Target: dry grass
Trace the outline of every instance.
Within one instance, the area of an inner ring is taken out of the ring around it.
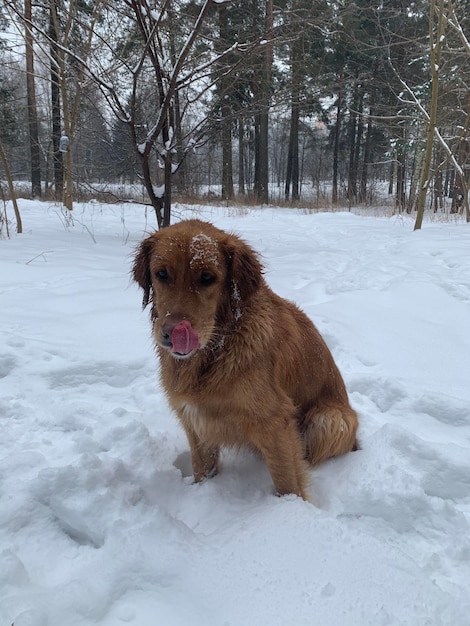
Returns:
[[[379,184],[371,193],[367,203],[359,204],[351,204],[345,197],[341,197],[337,203],[332,204],[330,190],[326,187],[306,189],[300,200],[286,200],[283,188],[277,186],[272,188],[269,206],[297,210],[304,214],[345,211],[364,216],[385,217],[396,217],[407,221],[415,219],[415,211],[409,214],[398,210],[393,199],[381,190]],[[206,207],[210,206],[225,207],[230,213],[242,215],[248,213],[250,209],[259,208],[260,204],[254,193],[236,194],[231,200],[222,200],[218,188],[214,187],[198,192],[173,193],[172,214],[177,215],[184,211],[183,207],[190,207],[194,210],[197,206]],[[77,185],[74,194],[74,202],[83,203],[93,201],[104,204],[136,203],[150,206],[149,199],[142,184],[105,184],[85,185]],[[435,213],[429,208],[425,213],[425,221],[430,222],[466,222],[465,216],[461,213],[453,215],[450,211],[450,198],[444,210]],[[17,182],[14,187],[17,198],[31,199],[31,188],[29,182]],[[43,193],[41,200],[57,202],[53,189],[50,188]],[[5,219],[4,212],[0,212],[0,232],[5,230]],[[9,199],[7,191],[3,190],[5,195],[4,201]]]

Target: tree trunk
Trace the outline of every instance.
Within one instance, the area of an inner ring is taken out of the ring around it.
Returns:
[[[404,145],[406,144],[406,140],[404,137],[399,143],[397,149],[397,158],[396,181],[396,201],[399,211],[402,212],[406,210],[406,162]]]
[[[354,82],[352,106],[350,110],[349,123],[349,154],[348,177],[347,196],[349,204],[357,199],[357,172],[356,155],[358,106],[358,82],[356,78]]]
[[[231,121],[231,113],[230,106],[224,104],[222,108],[223,111],[222,116],[222,162],[222,200],[232,200],[234,195],[233,178],[232,144]]]
[[[73,181],[72,158],[71,147],[69,146],[68,150],[64,154],[64,184],[63,203],[66,208],[71,211],[73,210]]]
[[[258,114],[258,147],[257,154],[258,158],[257,175],[257,186],[256,191],[257,199],[262,203],[267,204],[269,201],[269,194],[268,183],[269,179],[268,162],[268,126],[269,118],[268,111],[265,109]]]
[[[426,144],[417,205],[417,213],[414,230],[421,228],[424,215],[426,195],[430,183],[432,154],[437,117],[438,100],[439,92],[439,73],[441,60],[442,42],[444,27],[444,0],[439,0],[439,10],[436,11],[435,0],[431,0],[429,21],[430,51],[431,85],[431,97]],[[434,21],[437,16],[437,32],[434,37]]]
[[[291,107],[289,137],[287,156],[286,181],[285,188],[285,199],[289,199],[290,192],[292,184],[292,200],[298,200],[299,196],[299,131],[300,109],[300,84],[301,80],[299,63],[300,59],[300,39],[295,39],[291,44],[290,60],[291,68]]]
[[[238,119],[238,192],[241,196],[245,194],[245,172],[244,149],[244,123],[243,118],[241,115]]]
[[[232,137],[232,108],[230,102],[232,90],[230,80],[224,77],[219,80],[219,87],[221,115],[221,135],[222,157],[222,183],[221,196],[223,200],[231,200],[234,194],[233,183]],[[219,39],[225,46],[230,39],[228,23],[227,6],[221,3],[218,10],[219,24]]]
[[[393,195],[394,181],[396,165],[396,150],[394,151],[395,157],[394,159],[393,157],[390,163],[389,174],[388,195],[391,196]]]
[[[273,0],[266,0],[265,29],[265,37],[268,42],[264,44],[264,61],[262,65],[262,70],[259,82],[259,99],[258,128],[258,149],[256,152],[258,159],[258,165],[256,169],[257,175],[256,195],[258,200],[263,203],[268,203],[269,199],[269,143],[268,139],[269,123],[269,112],[273,51],[272,37],[273,25]]]
[[[420,178],[421,171],[424,153],[420,146],[418,144],[418,149],[415,156],[412,177],[411,175],[410,188],[406,210],[410,214],[415,206],[418,185]]]
[[[179,94],[177,90],[175,94],[174,104],[175,126],[175,134],[177,146],[176,146],[178,166],[178,189],[184,192],[188,191],[188,175],[186,161],[185,157],[186,155],[183,144],[183,134],[181,118],[181,110]]]
[[[285,190],[285,199],[289,199],[290,192],[292,184],[292,200],[298,200],[299,196],[299,131],[300,109],[300,82],[301,80],[299,62],[300,60],[299,39],[295,39],[291,44],[291,112],[286,173]]]
[[[462,211],[465,205],[465,197],[467,196],[468,184],[465,175],[463,176],[459,171],[455,171],[453,179],[451,213],[455,214]],[[458,161],[463,174],[468,167],[468,163],[470,159],[470,146],[469,141],[465,136],[468,132],[465,127],[465,135],[460,141]],[[470,102],[469,104],[469,115],[470,113]]]
[[[188,192],[188,175],[183,142],[183,135],[180,99],[178,90],[176,89],[174,99],[174,118],[175,128],[176,148],[178,167],[177,187],[179,191]],[[177,59],[177,55],[175,47],[175,37],[172,29],[170,29],[170,48],[173,67],[175,66]],[[170,21],[175,19],[174,12],[170,7],[168,11]]]
[[[31,0],[25,0],[24,16],[25,22],[25,45],[26,67],[26,78],[28,113],[29,140],[30,152],[31,180],[31,188],[32,198],[41,197],[41,166],[39,136],[35,86],[34,63],[33,38],[30,27],[32,19],[32,11]]]
[[[369,106],[369,112],[365,137],[363,158],[361,176],[359,196],[359,201],[364,204],[367,200],[368,169],[372,146],[371,145],[373,123],[372,121],[374,113],[376,90],[374,86],[372,89],[371,100]]]
[[[359,194],[358,191],[358,180],[361,148],[364,131],[364,120],[363,116],[364,96],[363,89],[358,90],[357,123],[354,158],[354,181],[355,199],[357,199]]]
[[[9,189],[10,196],[14,209],[17,226],[17,233],[20,234],[22,233],[22,221],[17,202],[12,178],[7,158],[0,139],[0,161],[2,162]]]
[[[162,227],[166,227],[170,225],[171,215],[172,189],[172,163],[170,155],[167,155],[165,159],[164,176],[165,181],[164,185],[163,212],[163,218]]]
[[[450,187],[450,183],[452,172],[453,170],[447,164],[446,171],[444,182],[444,188],[443,192],[445,197],[451,197]]]
[[[55,192],[55,197],[58,201],[62,200],[63,192],[63,180],[64,174],[62,153],[59,150],[62,127],[61,118],[61,107],[59,77],[60,72],[59,67],[55,13],[55,0],[50,0],[49,23],[50,53],[51,111],[52,141],[53,165]]]
[[[434,213],[437,213],[439,209],[442,210],[443,206],[443,180],[442,169],[440,168],[440,164],[442,156],[442,151],[439,146],[435,151],[434,158],[434,188],[433,207]]]
[[[333,166],[332,189],[332,203],[335,204],[338,202],[338,175],[339,153],[340,133],[342,113],[343,76],[344,68],[341,68],[339,75],[339,88],[336,106],[336,117],[334,141],[333,152]]]
[[[292,184],[292,200],[297,200],[299,197],[299,106],[293,102],[291,110],[290,128],[288,146],[287,165],[285,187],[285,197],[287,201],[289,199],[290,191]]]

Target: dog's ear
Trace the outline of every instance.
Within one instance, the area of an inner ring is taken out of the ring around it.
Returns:
[[[153,298],[153,292],[150,271],[150,258],[155,245],[151,236],[141,242],[136,251],[132,273],[134,281],[137,282],[144,292],[142,304],[144,309]]]
[[[232,236],[226,248],[227,263],[228,269],[228,277],[232,303],[232,309],[239,307],[241,303],[246,302],[250,297],[259,287],[262,281],[262,275],[263,269],[256,253],[250,246],[237,237]]]

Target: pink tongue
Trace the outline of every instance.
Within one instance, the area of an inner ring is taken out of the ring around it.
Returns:
[[[198,335],[187,320],[183,320],[174,327],[171,338],[173,346],[173,352],[185,355],[198,348],[199,344]]]

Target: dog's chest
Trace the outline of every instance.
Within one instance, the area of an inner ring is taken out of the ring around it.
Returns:
[[[239,444],[242,438],[237,424],[228,415],[203,408],[187,402],[182,402],[178,408],[177,412],[183,424],[193,430],[198,437],[205,442],[220,445],[227,445],[229,446]]]
[[[205,430],[207,426],[206,427],[207,418],[196,405],[184,402],[180,407],[180,411],[179,412],[185,422],[189,424],[196,433],[201,437]]]

